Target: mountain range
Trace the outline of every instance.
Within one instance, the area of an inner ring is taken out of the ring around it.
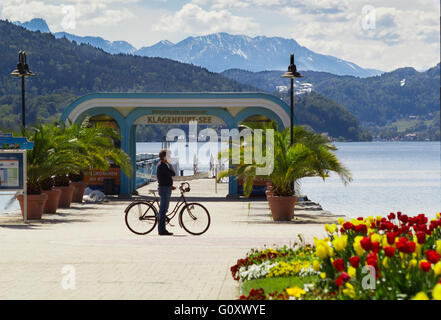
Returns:
[[[351,76],[340,76],[325,72],[301,71],[303,78],[296,79],[295,94],[302,93],[305,89],[317,92],[339,103],[352,113],[363,123],[384,126],[391,122],[412,116],[429,116],[440,110],[440,64],[424,72],[419,72],[412,68],[401,68],[378,76],[366,78],[359,78]],[[241,83],[253,86],[268,92],[286,92],[288,80],[280,77],[284,73],[280,71],[250,72],[245,70],[231,69],[220,73],[225,76]]]
[[[58,38],[64,37],[71,41],[79,43],[86,43],[112,54],[121,53],[152,57],[161,57],[204,67],[213,72],[219,72],[232,68],[244,69],[250,71],[279,70],[286,70],[289,63],[289,57],[291,53],[295,52],[295,63],[300,70],[324,71],[339,75],[350,75],[360,77],[367,77],[382,74],[379,70],[363,68],[354,63],[331,56],[317,53],[301,45],[293,39],[287,39],[279,37],[269,37],[263,36],[251,37],[243,35],[233,35],[226,33],[218,33],[195,37],[189,37],[177,43],[164,40],[160,41],[154,45],[143,47],[138,50],[126,41],[109,41],[99,37],[84,37],[62,32],[58,32],[53,35]],[[26,23],[17,22],[15,23],[33,31],[50,32],[49,28],[43,19],[34,19]]]
[[[224,92],[259,91],[254,87],[240,83],[216,73],[210,72],[204,68],[167,59],[136,56],[124,54],[110,54],[87,44],[78,44],[63,38],[58,39],[50,33],[32,32],[8,22],[0,20],[0,83],[0,130],[17,130],[21,114],[20,103],[20,81],[9,75],[17,62],[17,54],[19,50],[24,50],[28,53],[27,58],[30,68],[37,76],[26,79],[26,114],[29,125],[42,121],[54,121],[59,119],[60,114],[69,103],[79,96],[94,92]],[[310,94],[296,100],[298,124],[307,125],[320,132],[326,132],[331,136],[339,139],[356,140],[370,140],[370,135],[360,125],[357,119],[340,104],[319,94]],[[160,141],[168,128],[163,127],[145,126],[137,130],[138,141]]]

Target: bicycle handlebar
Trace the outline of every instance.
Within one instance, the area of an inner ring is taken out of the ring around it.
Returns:
[[[190,185],[188,182],[184,182],[182,183],[181,183],[179,188],[182,193],[187,192],[189,192],[191,190]]]

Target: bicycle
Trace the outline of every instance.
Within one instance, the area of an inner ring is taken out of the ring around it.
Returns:
[[[194,202],[192,203],[188,203],[184,195],[186,192],[190,192],[190,183],[184,182],[180,184],[179,188],[181,195],[173,210],[170,213],[166,214],[166,224],[173,226],[170,222],[176,215],[179,210],[179,225],[190,234],[195,235],[200,235],[206,232],[210,225],[211,219],[208,211],[202,204]],[[158,222],[159,203],[157,195],[157,190],[148,190],[156,198],[153,200],[134,200],[125,210],[125,222],[129,230],[134,233],[139,235],[143,235],[147,234],[153,230]],[[196,229],[197,225],[199,225],[201,229]]]

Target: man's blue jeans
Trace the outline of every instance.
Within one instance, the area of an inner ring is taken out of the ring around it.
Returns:
[[[160,207],[158,221],[158,232],[163,234],[166,230],[165,226],[166,218],[166,214],[168,210],[172,191],[172,187],[170,186],[158,186],[158,191],[160,199]]]

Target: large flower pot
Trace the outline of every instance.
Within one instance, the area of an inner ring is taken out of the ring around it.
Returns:
[[[295,204],[298,198],[297,196],[277,196],[271,195],[273,196],[268,197],[268,200],[270,208],[274,221],[290,221],[294,216],[294,210]]]
[[[42,193],[47,194],[47,200],[44,208],[43,213],[56,213],[57,208],[58,208],[60,197],[62,192],[58,189],[52,189],[50,190],[42,190]]]
[[[74,187],[71,185],[67,186],[57,186],[53,188],[56,189],[61,190],[61,193],[58,208],[69,208],[72,201],[73,194],[74,190]]]
[[[83,199],[84,192],[87,186],[87,183],[83,181],[78,181],[80,182],[71,182],[71,185],[74,186],[74,190],[73,195],[72,202],[78,203],[82,203]]]
[[[268,183],[266,185],[266,189],[265,194],[267,199],[273,195],[273,188],[272,184]]]
[[[40,219],[41,219],[43,212],[44,207],[47,199],[47,195],[42,193],[37,195],[31,194],[33,195],[27,195],[27,219],[31,220]],[[22,195],[17,195],[17,199],[19,202],[22,214],[23,218],[24,216],[24,205],[23,200],[24,196]]]

